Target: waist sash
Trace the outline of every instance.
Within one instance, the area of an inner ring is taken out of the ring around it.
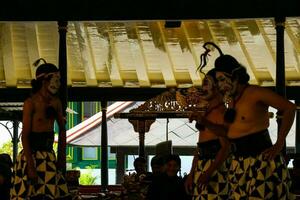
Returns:
[[[210,141],[197,143],[198,149],[198,150],[199,159],[214,159],[216,156],[218,152],[221,148],[221,143],[220,145],[219,139],[215,139]]]
[[[30,145],[31,149],[33,152],[38,151],[51,151],[53,150],[54,136],[54,132],[52,131],[48,132],[31,132],[29,136]]]
[[[252,134],[239,138],[231,139],[232,145],[232,151],[235,156],[246,156],[246,157],[250,156],[254,156],[254,157],[262,153],[263,151],[272,146],[272,142],[268,131],[266,128],[266,130],[260,131],[256,133]]]

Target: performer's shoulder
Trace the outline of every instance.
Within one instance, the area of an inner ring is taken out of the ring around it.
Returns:
[[[35,99],[32,95],[31,97],[26,98],[24,102],[24,106],[25,104],[28,105],[33,105]]]
[[[247,93],[252,94],[250,95],[260,94],[264,93],[269,91],[269,92],[271,91],[272,93],[272,90],[268,88],[257,85],[251,85],[253,84],[249,85],[248,84],[247,90],[246,88]]]

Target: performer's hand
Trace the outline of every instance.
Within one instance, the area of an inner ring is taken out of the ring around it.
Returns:
[[[284,145],[284,143],[282,142],[276,142],[273,146],[265,150],[262,154],[264,159],[269,160],[273,160],[281,151]]]
[[[209,173],[205,172],[201,174],[199,178],[197,184],[199,194],[202,190],[204,190],[207,185],[209,181],[210,177]]]
[[[35,182],[36,184],[38,179],[36,168],[33,166],[29,166],[27,167],[27,171],[28,181],[30,181],[34,186]]]
[[[193,176],[190,172],[190,174],[188,174],[187,178],[184,184],[185,185],[185,189],[187,194],[192,194],[193,192]]]

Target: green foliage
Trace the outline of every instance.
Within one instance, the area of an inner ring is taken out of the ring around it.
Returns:
[[[0,153],[6,153],[10,155],[12,159],[13,155],[13,143],[10,141],[8,141],[4,143],[3,144],[0,148]],[[22,149],[22,145],[20,141],[18,144],[18,154]]]
[[[98,176],[94,176],[92,173],[92,172],[94,168],[94,166],[88,166],[86,171],[83,174],[81,170],[81,173],[79,181],[81,185],[95,185],[97,177]]]

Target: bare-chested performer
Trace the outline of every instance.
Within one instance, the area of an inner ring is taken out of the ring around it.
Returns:
[[[285,139],[292,125],[294,119],[296,106],[294,104],[270,90],[259,86],[248,84],[249,76],[246,71],[246,68],[241,65],[235,58],[229,55],[224,55],[218,47],[214,45],[220,54],[215,63],[216,77],[218,81],[219,90],[223,93],[224,99],[228,106],[224,119],[228,126],[227,136],[231,141],[233,145],[233,155],[228,178],[231,188],[230,199],[293,199],[293,195],[290,193],[291,179],[284,159],[281,153],[285,142]],[[269,123],[268,107],[270,106],[278,110],[282,115],[282,121],[276,143],[272,144],[268,131]],[[218,134],[223,132],[214,132]]]
[[[224,199],[228,199],[228,184],[227,180],[228,168],[228,162],[225,162],[230,149],[229,142],[226,138],[217,136],[210,128],[202,124],[196,123],[196,126],[199,131],[197,154],[194,157],[192,167],[185,183],[186,190],[193,196],[192,200],[197,200],[208,199],[213,200]],[[208,102],[208,107],[204,115],[206,119],[213,123],[223,125],[223,119],[225,108],[222,97],[217,88],[216,71],[213,69],[208,72],[203,80],[202,87],[202,98]],[[191,121],[195,118],[191,115],[190,119]]]
[[[40,60],[45,62],[36,69],[36,79],[32,79],[32,96],[25,100],[23,108],[23,118],[22,139],[23,149],[18,156],[14,168],[13,176],[12,180],[13,186],[11,190],[11,200],[34,199],[55,199],[64,197],[68,197],[68,191],[67,186],[59,170],[63,167],[61,162],[57,162],[55,154],[53,150],[54,134],[54,124],[55,120],[58,122],[60,134],[65,131],[65,121],[63,116],[61,103],[57,95],[60,85],[60,77],[58,69],[55,65],[46,62],[44,59],[40,59],[35,63],[38,64]],[[58,158],[59,161],[63,159]]]

